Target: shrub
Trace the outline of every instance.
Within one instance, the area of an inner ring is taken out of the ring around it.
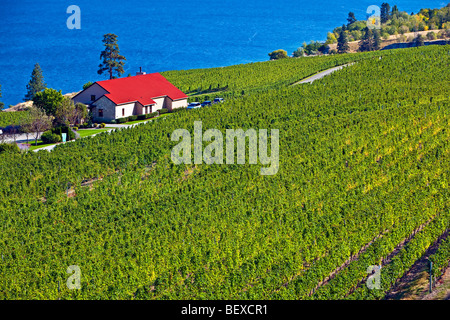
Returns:
[[[137,115],[133,115],[128,117],[128,121],[136,121],[137,119]]]
[[[186,107],[181,107],[177,108],[172,109],[171,113],[172,112],[173,113],[178,112],[184,110],[186,110]]]
[[[158,110],[159,114],[164,114],[169,112],[169,110],[165,108],[160,109]]]
[[[398,28],[399,33],[403,35],[404,34],[409,32],[409,28],[407,26],[403,25],[404,26],[399,27],[399,30]]]
[[[287,52],[285,50],[279,49],[280,50],[276,50],[268,54],[270,58],[270,60],[274,60],[279,59],[288,58]]]
[[[100,126],[100,128],[105,128],[106,124],[105,126],[105,123],[101,123]]]
[[[51,133],[61,136],[60,137],[62,141],[62,137],[61,135],[62,133],[66,133],[66,141],[75,139],[75,134],[69,127],[65,126],[60,126],[52,129],[51,128]]]
[[[120,118],[116,119],[116,120],[118,124],[124,123],[129,119],[125,118]]]
[[[97,123],[96,123],[94,123],[92,124],[95,129],[98,125]]]
[[[78,131],[78,127],[74,127],[72,128],[74,131]]]
[[[137,116],[137,119],[140,120],[145,120],[146,119],[146,115],[148,114],[141,114]]]
[[[446,29],[444,33],[446,38],[450,38],[450,29]]]
[[[157,116],[158,114],[158,112],[154,112],[150,113],[146,115],[146,119],[152,118]]]
[[[116,124],[116,120],[112,120],[111,119],[110,124]]]
[[[428,40],[435,40],[436,38],[436,34],[433,32],[428,32],[426,36]]]
[[[400,35],[399,37],[398,35],[397,42],[406,42],[407,40],[407,36],[405,35]]]
[[[6,152],[7,153],[20,153],[20,150],[16,143],[0,143],[0,153]]]
[[[60,140],[62,140],[60,135],[55,133],[52,133],[52,131],[45,131],[41,136],[41,140],[45,143],[47,144],[52,143],[57,143],[62,141]]]

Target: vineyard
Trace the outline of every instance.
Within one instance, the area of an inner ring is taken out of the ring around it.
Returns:
[[[27,111],[20,111],[16,112],[0,112],[0,128],[9,126],[10,125],[18,125],[23,121],[27,119],[28,113]]]
[[[179,112],[136,127],[112,131],[58,146],[51,152],[43,151],[9,155],[0,154],[0,255],[0,299],[382,299],[396,281],[450,228],[450,205],[450,49],[448,45],[346,55],[266,62],[222,68],[167,72],[163,75],[185,92],[215,94],[212,88],[218,88],[229,95],[225,103],[197,110]],[[260,176],[261,165],[174,165],[169,155],[177,142],[170,141],[174,129],[184,128],[193,133],[194,121],[202,120],[204,129],[278,129],[280,133],[279,172],[272,176]],[[310,84],[290,86],[294,82],[330,67],[350,62],[354,64]],[[445,238],[433,258],[437,278],[450,261],[449,240]],[[381,289],[369,289],[365,284],[368,266],[381,265]],[[81,290],[67,289],[67,266],[78,265],[81,271]]]

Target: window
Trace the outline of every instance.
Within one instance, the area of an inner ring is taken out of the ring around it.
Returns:
[[[91,95],[91,101],[95,101],[96,99],[95,100],[96,96],[95,95]]]
[[[148,108],[149,107],[145,106],[145,114],[149,113],[148,112]]]
[[[125,115],[125,108],[122,108],[122,117],[126,116]]]
[[[99,117],[103,117],[103,109],[99,109],[98,111],[98,115]]]

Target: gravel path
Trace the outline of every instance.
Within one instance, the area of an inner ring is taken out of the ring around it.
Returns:
[[[295,85],[307,83],[311,83],[316,80],[323,78],[323,77],[343,68],[354,64],[355,63],[350,63],[348,64],[339,66],[328,69],[313,75],[309,77],[297,82],[291,85]]]

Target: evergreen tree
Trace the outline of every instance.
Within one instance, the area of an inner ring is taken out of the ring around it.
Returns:
[[[397,6],[398,5],[394,5],[391,12],[391,17],[395,16],[393,15],[398,15],[399,11],[399,10]]]
[[[104,35],[104,39],[102,41],[104,44],[105,48],[100,55],[100,59],[103,59],[102,63],[99,66],[98,74],[100,75],[108,71],[110,79],[117,78],[112,73],[116,73],[119,78],[124,72],[123,65],[126,63],[122,60],[126,60],[125,56],[120,55],[119,47],[117,43],[117,35],[110,33]]]
[[[347,35],[343,28],[342,27],[338,40],[337,49],[338,53],[345,53],[349,51],[349,47]]]
[[[363,52],[368,51],[373,51],[374,47],[373,33],[371,29],[366,27],[365,30],[364,36],[363,37],[359,43],[359,51]]]
[[[351,24],[356,22],[357,20],[354,13],[353,12],[349,12],[347,20],[348,22],[347,27],[351,25]]]
[[[373,44],[374,50],[380,50],[381,48],[381,36],[379,30],[374,30],[373,33],[374,37],[374,41]]]
[[[32,72],[30,81],[27,85],[27,93],[24,98],[24,102],[25,101],[33,100],[34,96],[39,92],[45,89],[46,87],[40,66],[38,63],[36,63]]]
[[[382,23],[386,23],[390,18],[390,5],[387,3],[383,3],[381,6],[380,18],[381,22]]]

